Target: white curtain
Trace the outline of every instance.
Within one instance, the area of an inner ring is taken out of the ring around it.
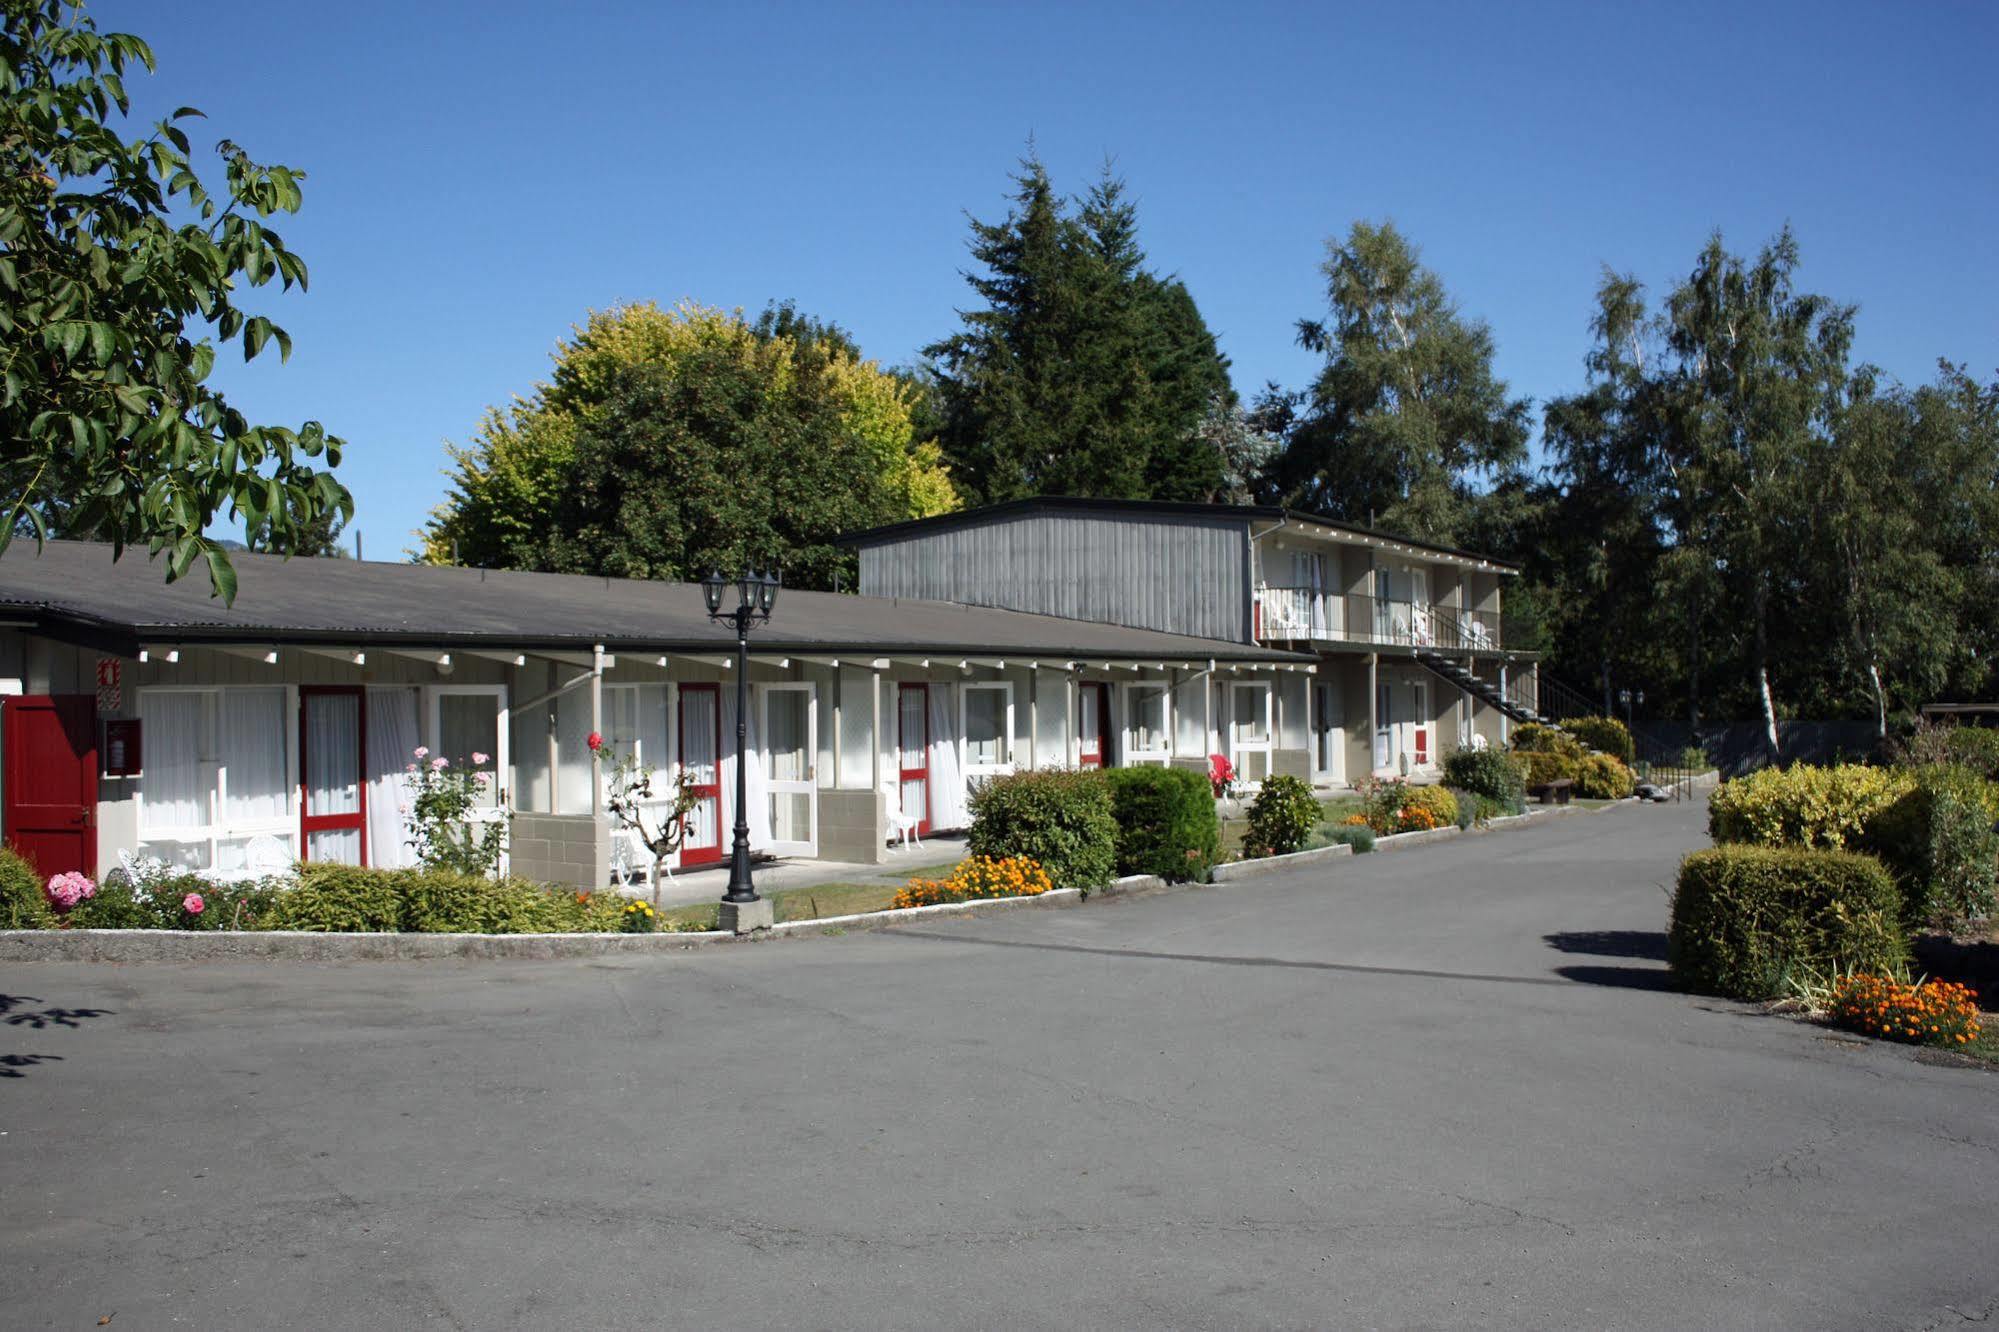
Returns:
[[[556,698],[557,760],[555,813],[571,815],[590,813],[592,805],[592,758],[586,742],[591,729],[591,708],[589,686],[581,684]]]
[[[758,696],[752,688],[745,749],[748,760],[745,776],[749,839],[752,850],[766,849],[771,841],[768,786],[760,739]],[[723,843],[725,848],[732,844],[735,815],[734,805],[736,748],[735,737],[737,710],[734,682],[725,682],[720,690],[723,757],[721,765]]]
[[[408,810],[412,795],[406,771],[418,742],[418,694],[414,688],[377,688],[367,691],[368,844],[369,862],[376,867],[403,868],[415,864],[414,850],[409,846],[411,827]]]
[[[933,829],[940,831],[963,828],[969,823],[965,784],[960,765],[956,686],[948,683],[931,683],[928,688],[930,812]]]
[[[146,830],[203,826],[207,821],[205,805],[208,793],[202,782],[201,764],[205,696],[199,693],[146,691],[139,698],[139,712],[143,725],[144,765],[140,786]]]
[[[224,689],[219,696],[220,745],[218,754],[227,774],[227,795],[222,821],[225,825],[265,824],[286,819],[290,813],[287,738],[290,731],[285,692],[282,688]],[[347,754],[352,755],[357,738],[351,728],[357,718],[350,711],[344,739]],[[317,804],[318,813],[355,808],[351,792],[346,805]]]

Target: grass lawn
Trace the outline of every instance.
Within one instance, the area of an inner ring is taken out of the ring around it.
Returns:
[[[902,886],[902,880],[879,880],[864,882],[818,884],[765,894],[772,903],[776,922],[807,920],[885,910],[892,906],[895,895]],[[665,909],[660,912],[661,930],[711,930],[716,927],[719,905],[710,903]]]
[[[1321,815],[1320,824],[1307,840],[1307,846],[1322,846],[1328,844],[1328,834],[1349,815],[1360,811],[1361,802],[1357,796],[1320,797]],[[1247,818],[1224,818],[1221,823],[1221,847],[1224,857],[1240,852],[1248,826]]]

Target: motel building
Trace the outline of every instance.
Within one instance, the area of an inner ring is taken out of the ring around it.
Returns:
[[[690,774],[700,800],[675,869],[722,862],[734,820],[736,699],[734,630],[710,619],[698,584],[237,553],[238,597],[226,608],[198,578],[165,585],[160,564],[95,543],[16,541],[0,559],[0,784],[5,839],[44,872],[104,873],[128,857],[154,857],[224,878],[267,873],[299,859],[390,867],[411,864],[405,770],[419,746],[464,768],[481,754],[495,804],[511,812],[508,869],[525,877],[592,888],[612,883],[621,848],[588,736],[669,775]],[[1283,771],[1337,786],[1363,770],[1428,775],[1440,733],[1504,737],[1502,709],[1408,688],[1418,644],[1321,642],[1311,621],[1273,633],[1269,517],[1221,506],[1078,507],[1040,500],[849,537],[860,553],[863,596],[785,590],[750,642],[746,814],[757,853],[880,863],[905,810],[924,834],[962,829],[968,792],[987,778],[1025,768],[1168,764],[1206,771],[1209,754],[1226,754],[1249,782]],[[1532,679],[1493,639],[1455,655],[1480,677]],[[1467,576],[1455,586],[1497,614],[1497,591]],[[1297,550],[1350,540],[1300,528]],[[1187,614],[1203,597],[1236,603],[1233,611]],[[1006,531],[1024,517],[1056,524],[1053,532]],[[1124,532],[1062,530],[1064,524],[1125,526]],[[1050,537],[1063,557],[1032,553]],[[1191,568],[1203,587],[1177,586]]]

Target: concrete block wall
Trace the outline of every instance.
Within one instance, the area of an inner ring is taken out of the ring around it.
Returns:
[[[518,877],[594,890],[608,883],[610,870],[610,825],[589,815],[556,815],[516,812],[511,824],[509,855],[511,872]]]
[[[879,791],[830,789],[818,791],[818,855],[820,859],[872,864],[883,863],[886,853],[886,799]]]

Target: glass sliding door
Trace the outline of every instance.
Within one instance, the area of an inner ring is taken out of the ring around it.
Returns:
[[[762,722],[761,735],[767,754],[772,849],[776,854],[816,855],[816,690],[811,683],[766,685],[761,687]]]
[[[365,790],[363,785],[365,729],[362,689],[356,687],[309,687],[300,690],[300,721],[303,800],[300,821],[305,861],[358,865],[367,863]]]

